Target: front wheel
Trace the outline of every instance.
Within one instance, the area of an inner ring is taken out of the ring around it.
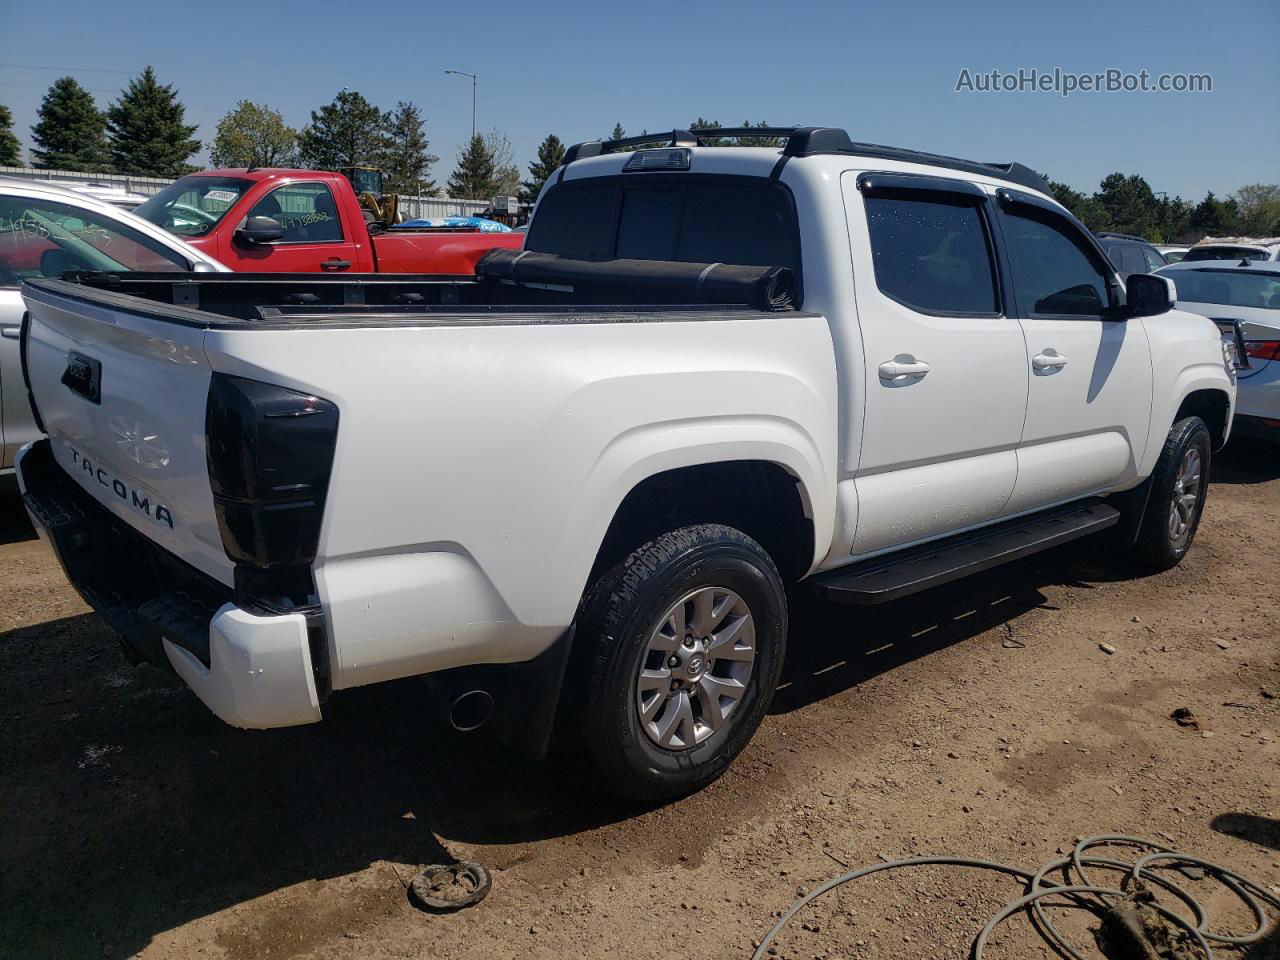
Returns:
[[[1190,548],[1200,521],[1207,492],[1212,443],[1210,432],[1201,418],[1193,416],[1182,419],[1173,425],[1152,475],[1152,486],[1133,549],[1135,558],[1152,568],[1163,570],[1177,565]]]
[[[760,545],[737,529],[705,523],[667,533],[642,546],[599,579],[586,596],[577,622],[577,676],[566,694],[577,701],[569,712],[569,737],[579,739],[604,780],[623,796],[649,802],[671,799],[701,788],[720,776],[757,730],[776,688],[785,650],[787,617],[784,587],[773,561]]]

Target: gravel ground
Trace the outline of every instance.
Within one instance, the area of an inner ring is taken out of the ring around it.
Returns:
[[[1280,885],[1280,456],[1226,452],[1218,463],[1200,535],[1186,563],[1165,575],[1141,576],[1089,541],[871,612],[797,601],[784,687],[756,740],[724,779],[696,796],[655,810],[615,802],[563,759],[532,766],[517,763],[480,735],[466,738],[442,728],[415,681],[334,696],[322,725],[270,733],[224,727],[170,676],[126,663],[111,632],[89,613],[22,519],[16,498],[0,496],[0,954],[14,958],[532,958],[549,957],[743,958],[797,893],[850,867],[906,856],[949,853],[1034,867],[1090,833],[1146,834],[1224,863],[1268,886]],[[865,880],[820,899],[777,940],[778,956],[808,958],[961,958],[989,913],[1018,892],[1016,883],[966,870],[931,868]],[[405,886],[425,863],[473,857],[493,870],[494,890],[480,906],[446,917],[416,910]],[[1022,917],[1012,920],[988,953],[994,959],[1052,956]],[[1248,918],[1229,893],[1205,883],[1204,898],[1239,929]],[[1092,922],[1079,912],[1062,911],[1063,925],[1090,952]],[[1199,728],[1179,726],[1168,715],[1179,706],[1192,710]],[[1280,957],[1275,941],[1250,957]]]

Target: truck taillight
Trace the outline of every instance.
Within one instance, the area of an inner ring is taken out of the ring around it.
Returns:
[[[1245,341],[1246,353],[1249,357],[1264,360],[1280,360],[1280,340],[1259,340],[1257,341]]]
[[[311,581],[310,565],[315,559],[336,442],[338,418],[337,407],[329,401],[297,391],[249,379],[214,373],[210,383],[206,414],[207,466],[224,550],[237,566],[237,592],[264,593],[299,603]]]

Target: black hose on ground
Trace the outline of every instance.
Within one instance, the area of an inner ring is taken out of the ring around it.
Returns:
[[[1130,936],[1139,948],[1146,935],[1140,924],[1126,923],[1133,907],[1158,915],[1174,931],[1182,931],[1184,944],[1195,946],[1198,955],[1185,951],[1176,955],[1214,960],[1213,943],[1241,946],[1256,943],[1264,938],[1274,926],[1267,908],[1280,911],[1280,897],[1226,867],[1139,837],[1123,835],[1102,835],[1081,839],[1070,856],[1048,862],[1034,872],[988,860],[950,856],[918,857],[887,862],[851,871],[827,881],[794,902],[759,943],[752,960],[764,958],[777,935],[800,910],[825,893],[848,882],[888,870],[931,865],[961,866],[1000,872],[1017,878],[1025,884],[1023,894],[997,911],[975,937],[970,954],[973,960],[982,960],[986,943],[994,930],[1007,918],[1028,908],[1039,932],[1061,953],[1076,960],[1087,959],[1061,935],[1042,907],[1046,897],[1063,897],[1103,917],[1105,931],[1116,937]],[[1208,912],[1199,900],[1166,876],[1149,873],[1147,868],[1158,862],[1168,866],[1200,868],[1208,876],[1218,879],[1242,900],[1254,916],[1256,927],[1252,933],[1240,936],[1211,932]],[[1089,849],[1101,846],[1133,846],[1151,850],[1133,862],[1086,854]],[[1155,901],[1146,883],[1160,886],[1183,902],[1193,914],[1190,920]],[[1091,883],[1084,869],[1088,867],[1124,872],[1121,889]],[[1067,882],[1059,884],[1046,880],[1047,876],[1061,869]],[[1071,882],[1073,870],[1079,882]]]

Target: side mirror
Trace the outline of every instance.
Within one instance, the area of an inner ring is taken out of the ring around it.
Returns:
[[[234,232],[234,237],[243,242],[250,245],[265,244],[281,240],[284,235],[284,229],[280,222],[271,217],[258,215],[249,217],[244,226]]]
[[[1131,317],[1143,317],[1160,315],[1172,309],[1177,297],[1176,287],[1173,281],[1166,277],[1149,274],[1135,273],[1128,277],[1126,283],[1126,304],[1125,315]]]

